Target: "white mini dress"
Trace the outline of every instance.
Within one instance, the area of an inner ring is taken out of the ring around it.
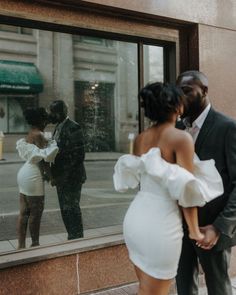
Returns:
[[[163,279],[170,279],[176,276],[181,250],[183,233],[182,222],[182,216],[178,205],[185,207],[201,206],[219,196],[223,194],[223,186],[221,178],[214,164],[214,160],[201,161],[195,156],[193,174],[176,164],[167,163],[161,156],[161,152],[159,148],[152,148],[145,154],[140,157],[132,155],[124,155],[120,157],[115,166],[113,179],[115,188],[118,191],[123,192],[130,188],[136,188],[140,183],[140,190],[130,205],[124,219],[123,228],[124,238],[129,252],[129,256],[132,262],[143,271],[154,278]]]
[[[16,148],[18,151],[19,155],[22,159],[26,161],[23,165],[18,172],[17,177],[17,181],[20,193],[29,196],[44,196],[44,182],[38,164],[41,160],[45,160],[47,162],[53,162],[58,152],[58,148],[55,140],[50,140],[47,147],[42,149],[38,148],[36,145],[25,142],[27,141],[23,138],[18,140],[16,144]]]

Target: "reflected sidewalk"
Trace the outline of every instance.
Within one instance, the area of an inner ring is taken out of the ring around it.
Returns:
[[[123,155],[122,153],[110,152],[88,152],[90,153],[86,153],[85,160],[86,161],[115,161],[122,155]],[[24,162],[19,156],[17,153],[3,153],[3,158],[4,159],[0,160],[0,165],[3,164],[9,164],[22,163]]]
[[[113,234],[120,234],[122,231],[122,225],[113,225],[115,226],[110,226],[97,228],[89,229],[84,230],[84,238],[88,239],[89,238],[94,238],[100,236],[105,236]],[[63,243],[67,241],[67,233],[65,232],[60,232],[62,233],[44,235],[40,235],[40,245],[43,246],[54,245],[59,243]],[[11,240],[5,240],[0,241],[0,254],[3,254],[10,251],[14,251],[17,250],[17,243],[18,245],[17,239],[13,239]],[[31,243],[31,238],[27,236],[26,241],[26,248],[29,248]]]

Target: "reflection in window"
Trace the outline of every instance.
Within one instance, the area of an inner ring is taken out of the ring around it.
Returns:
[[[144,80],[145,84],[149,82],[154,82],[158,81],[159,82],[163,82],[164,80],[164,56],[163,47],[158,46],[144,45]]]
[[[148,45],[144,45],[143,51],[144,53],[143,60],[144,58],[144,84],[155,82],[164,82],[164,51],[163,47],[157,46]],[[150,124],[151,123],[148,118],[144,117],[144,128],[146,129]]]
[[[75,120],[79,122],[83,127],[85,133],[86,143],[86,151],[91,152],[105,152],[114,151],[125,152],[129,151],[129,146],[128,133],[138,133],[138,102],[137,98],[138,88],[138,76],[137,49],[137,45],[131,43],[116,41],[112,41],[115,47],[100,51],[92,44],[87,44],[82,47],[74,47],[74,73],[75,79],[74,86]],[[99,39],[103,42],[104,39]]]
[[[82,211],[85,237],[95,236],[120,230],[124,215],[134,194],[129,191],[121,195],[114,191],[112,177],[116,160],[123,153],[129,153],[132,146],[130,139],[138,133],[138,67],[138,43],[124,42],[95,37],[74,35],[56,32],[37,30],[36,38],[30,42],[20,35],[9,42],[4,33],[0,34],[1,43],[0,50],[0,86],[1,90],[0,103],[0,131],[5,132],[4,143],[4,153],[15,152],[15,144],[17,140],[26,135],[17,133],[26,133],[28,127],[25,123],[22,115],[25,108],[35,106],[41,106],[48,107],[51,101],[55,99],[63,99],[69,107],[69,117],[80,123],[84,131],[86,142],[86,152],[85,163],[87,179],[82,188],[80,204]],[[0,252],[9,251],[17,248],[16,224],[19,208],[16,175],[22,163],[17,163],[6,169],[0,169]],[[62,220],[56,188],[45,182],[45,206],[40,229],[40,245],[64,242],[67,238],[66,230]],[[154,80],[163,81],[163,47],[144,45],[144,73],[145,83]],[[33,31],[29,29],[2,25],[0,29],[13,33],[26,34]],[[3,69],[4,63],[14,64],[14,68],[9,71],[8,84]],[[28,65],[23,72],[16,66],[19,62],[21,70],[26,62],[35,68],[35,75],[29,75],[30,69]],[[55,126],[49,125],[47,130],[49,134],[53,133]],[[30,83],[25,85],[25,75]],[[27,239],[27,249],[30,244]]]
[[[114,110],[114,83],[97,82],[93,83],[80,81],[75,81],[75,120],[79,122],[83,128],[85,134],[86,150],[88,152],[97,152],[104,151],[102,152],[114,151],[115,147]]]
[[[27,132],[28,128],[23,116],[23,111],[28,107],[33,107],[37,105],[37,100],[36,98],[31,96],[29,97],[21,97],[8,96],[4,97],[0,97],[0,130],[4,132],[5,133],[20,133]]]

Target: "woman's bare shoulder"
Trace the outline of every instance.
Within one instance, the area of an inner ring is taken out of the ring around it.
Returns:
[[[187,132],[183,130],[180,130],[176,128],[174,128],[173,132],[170,137],[171,143],[172,144],[178,149],[179,147],[183,148],[184,147],[188,148],[189,147],[193,147],[194,145],[193,140],[190,134]]]
[[[33,131],[29,134],[29,138],[31,138],[33,144],[34,143],[36,145],[40,148],[42,148],[46,147],[47,143],[47,141],[45,137],[44,136],[43,132],[42,132],[39,130],[35,130]]]

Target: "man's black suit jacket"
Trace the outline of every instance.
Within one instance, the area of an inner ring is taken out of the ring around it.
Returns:
[[[222,178],[224,187],[224,194],[208,203],[203,207],[199,208],[199,223],[201,227],[212,223],[221,233],[220,239],[214,248],[217,250],[221,250],[236,245],[236,122],[232,119],[218,112],[211,108],[198,135],[195,145],[195,151],[199,158],[202,160],[214,159],[216,167],[218,170]]]
[[[57,186],[72,185],[80,183],[84,183],[86,179],[86,174],[84,164],[85,153],[84,146],[84,139],[83,132],[79,124],[67,118],[60,132],[57,142],[58,148],[59,146],[59,151],[52,166],[52,175],[55,181]]]

